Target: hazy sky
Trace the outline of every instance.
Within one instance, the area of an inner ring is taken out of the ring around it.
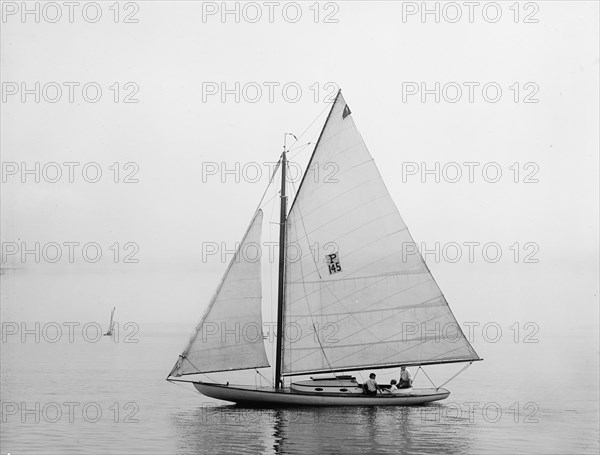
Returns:
[[[305,163],[312,148],[298,146],[316,139],[327,109],[327,97],[341,87],[357,125],[417,243],[432,251],[438,242],[441,255],[427,254],[425,258],[459,321],[529,322],[568,329],[598,322],[598,243],[599,7],[597,2],[525,2],[511,9],[513,2],[483,3],[472,12],[463,4],[427,3],[436,14],[421,15],[421,2],[353,2],[275,4],[270,22],[268,3],[228,3],[233,13],[221,17],[221,2],[134,2],[120,4],[118,19],[110,3],[101,3],[101,17],[95,22],[98,10],[82,1],[69,18],[68,6],[28,3],[33,13],[22,16],[21,3],[4,2],[1,35],[2,117],[1,121],[3,266],[13,267],[2,276],[2,319],[14,321],[87,321],[107,319],[112,305],[118,306],[117,320],[148,322],[196,322],[227,264],[217,255],[201,257],[208,244],[233,248],[244,232],[268,181],[269,164],[278,160],[285,131],[299,135],[317,118],[296,147],[302,151],[292,160]],[[82,257],[82,245],[94,242],[88,260],[99,246],[103,258],[92,264]],[[22,247],[33,249],[38,241],[45,254],[21,256]],[[278,216],[272,204],[264,207],[267,223]],[[51,264],[55,254],[54,242],[61,246],[62,258]],[[270,278],[265,278],[265,306],[270,298]],[[69,264],[67,242],[73,242],[74,262]],[[266,224],[264,241],[277,239]],[[456,243],[461,247],[462,259],[454,261]],[[470,241],[475,243],[473,261],[468,259]],[[499,246],[502,256],[496,263],[492,256]],[[128,253],[139,263],[123,263]]]

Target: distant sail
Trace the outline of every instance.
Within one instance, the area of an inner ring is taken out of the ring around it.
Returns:
[[[477,360],[478,356],[460,329],[444,297],[419,253],[415,251],[414,243],[356,127],[349,108],[340,93],[337,97],[309,164],[315,171],[307,171],[287,219],[287,241],[284,322],[286,334],[283,352],[283,374],[288,375],[392,366]]]
[[[106,336],[112,336],[114,328],[114,315],[116,308],[117,307],[113,307],[110,318],[107,332],[103,335]]]
[[[269,366],[263,342],[261,308],[262,293],[260,256],[253,253],[259,250],[260,243],[263,215],[262,211],[258,210],[205,313],[172,371],[170,376],[265,367]]]
[[[111,312],[110,320],[109,325],[109,331],[113,332],[112,331],[114,326],[114,313],[116,309],[114,306]]]

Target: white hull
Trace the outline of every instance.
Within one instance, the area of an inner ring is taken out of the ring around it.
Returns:
[[[370,396],[359,394],[298,393],[286,388],[279,390],[268,387],[256,389],[249,386],[214,384],[199,382],[193,382],[195,388],[201,393],[206,396],[243,405],[268,407],[283,406],[395,406],[416,405],[446,399],[450,393],[447,389],[411,389],[411,393],[381,393],[376,396]]]

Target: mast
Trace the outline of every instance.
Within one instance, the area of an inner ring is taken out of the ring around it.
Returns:
[[[281,197],[280,216],[279,255],[278,305],[277,320],[277,334],[276,353],[275,376],[275,389],[281,388],[281,369],[283,350],[283,334],[284,330],[283,323],[284,294],[285,255],[287,202],[285,189],[286,171],[287,164],[286,153],[286,141],[287,135],[295,136],[290,133],[285,133],[281,165],[282,174],[280,198]],[[337,94],[318,138],[306,169],[310,167],[326,126],[331,116],[334,107],[341,93],[341,88]],[[307,173],[305,172],[299,186],[292,204],[293,207]]]
[[[288,133],[283,135],[283,151],[281,155],[281,204],[279,216],[279,281],[277,297],[277,346],[275,364],[275,389],[281,388],[281,359],[283,351],[283,298],[284,290],[283,285],[285,269],[285,228],[287,205],[287,200],[285,194],[285,173],[287,165],[287,159],[285,155],[285,140]]]
[[[286,189],[285,183],[286,179],[286,167],[287,163],[286,156],[285,135],[284,138],[284,149],[282,153],[281,180],[281,187],[280,198],[281,202],[280,209],[280,223],[279,246],[279,269],[278,292],[277,330],[276,356],[275,375],[275,389],[281,388],[281,365],[282,361],[283,335],[284,330],[283,325],[284,289],[285,242],[286,240]]]

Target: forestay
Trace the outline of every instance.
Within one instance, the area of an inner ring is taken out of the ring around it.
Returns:
[[[349,108],[340,93],[335,101],[287,219],[287,243],[285,285],[283,374],[288,375],[392,366],[477,360],[478,356],[462,333],[444,297],[418,251],[356,127]]]

